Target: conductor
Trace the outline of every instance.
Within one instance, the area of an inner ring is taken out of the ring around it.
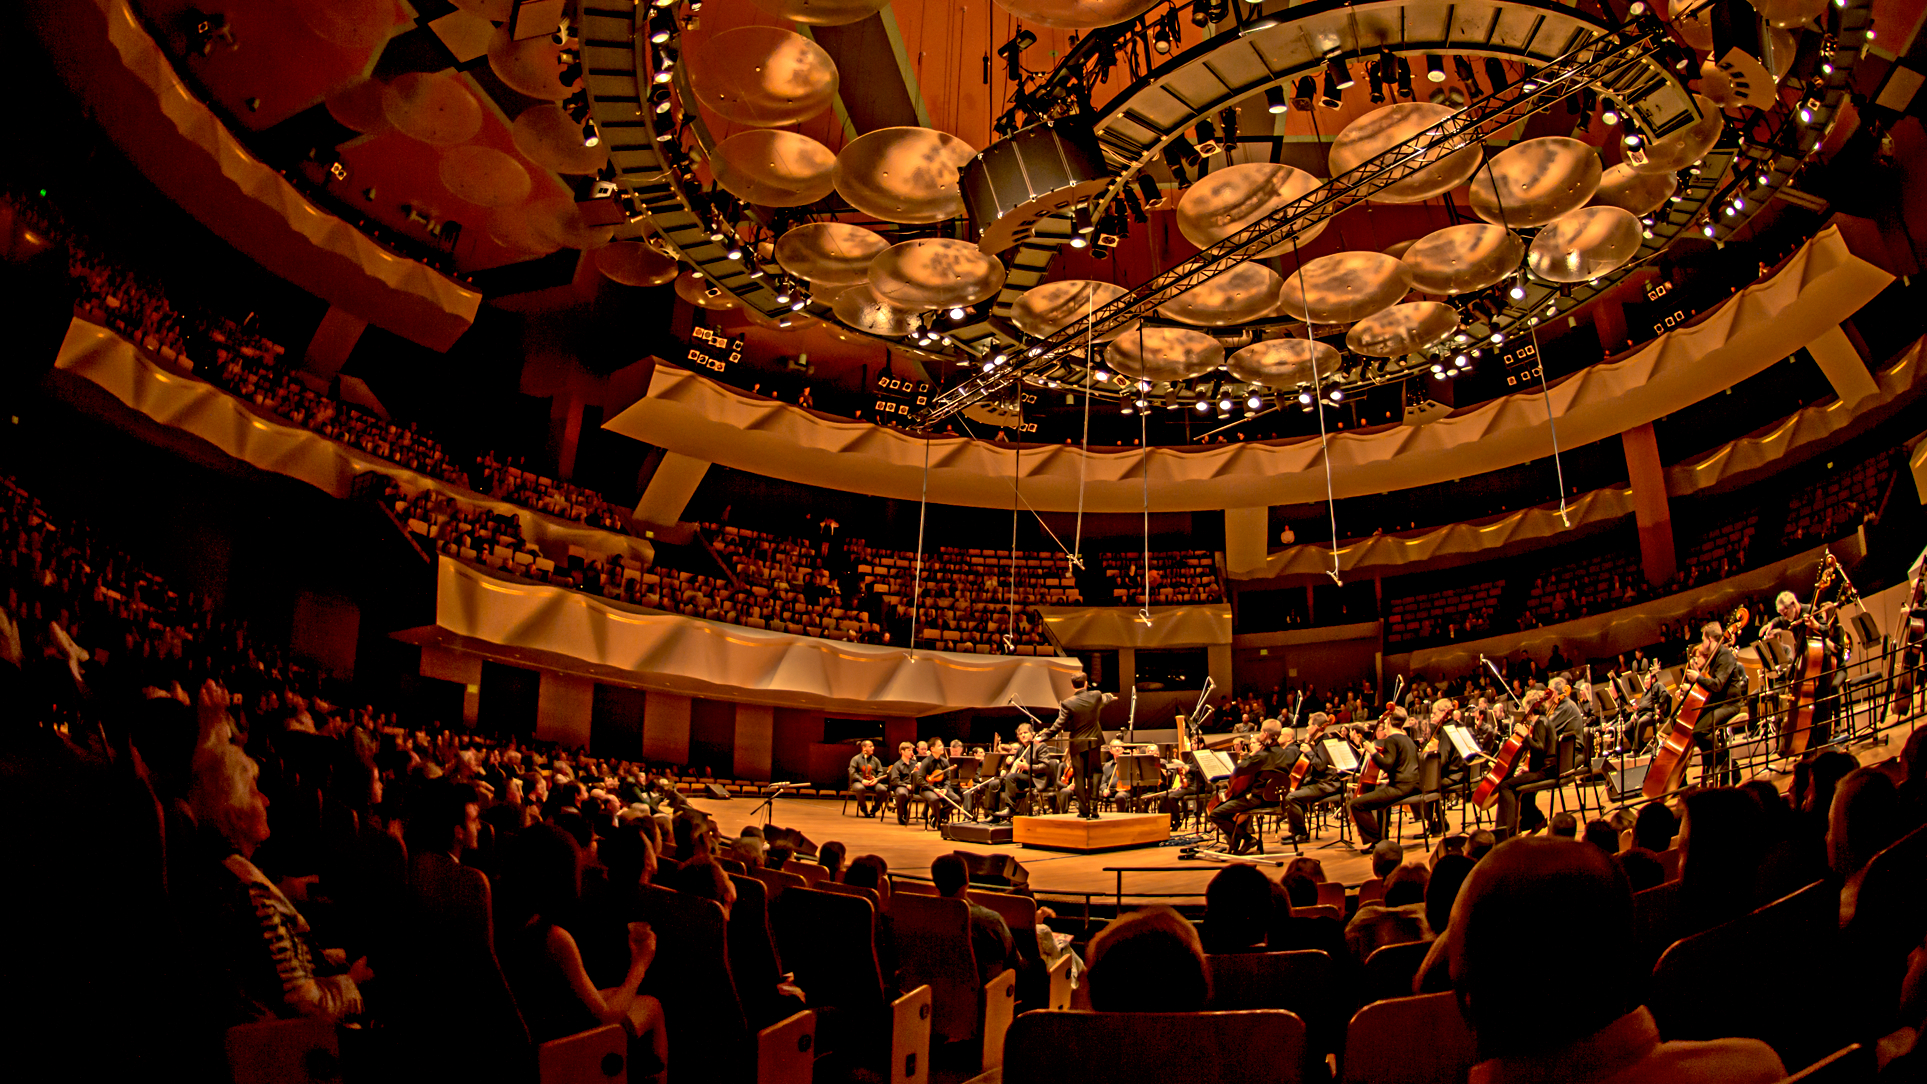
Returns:
[[[1073,694],[1061,703],[1055,726],[1064,730],[1068,738],[1068,754],[1074,769],[1075,796],[1082,819],[1097,819],[1096,800],[1097,781],[1101,771],[1104,736],[1100,715],[1103,706],[1117,698],[1090,687],[1086,674],[1079,673],[1072,676]]]

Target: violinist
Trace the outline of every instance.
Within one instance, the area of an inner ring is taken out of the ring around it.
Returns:
[[[946,798],[957,799],[962,798],[955,785],[951,762],[947,748],[940,739],[933,738],[919,747],[927,749],[927,753],[918,763],[916,778],[919,785],[917,797],[924,801],[926,810],[939,828],[944,824],[952,807]]]
[[[1717,621],[1709,621],[1702,626],[1702,640],[1683,676],[1685,681],[1697,684],[1706,691],[1707,707],[1701,711],[1693,729],[1693,741],[1701,753],[1703,785],[1732,785],[1737,782],[1727,762],[1725,744],[1719,738],[1727,724],[1744,710],[1748,679],[1735,653],[1725,642],[1725,628]]]
[[[1098,800],[1111,802],[1118,810],[1134,811],[1135,799],[1130,790],[1129,784],[1121,784],[1118,779],[1121,758],[1124,754],[1122,741],[1114,738],[1107,747],[1105,760],[1098,785]]]
[[[864,739],[860,744],[858,754],[850,759],[848,767],[848,783],[851,794],[856,798],[860,817],[875,816],[881,810],[883,789],[882,776],[885,766],[874,754],[874,742]]]
[[[1365,753],[1380,771],[1378,785],[1350,800],[1349,806],[1358,834],[1357,846],[1361,850],[1369,850],[1383,838],[1383,825],[1377,811],[1417,792],[1420,756],[1415,742],[1397,725],[1389,712],[1377,723],[1375,745]]]
[[[1432,702],[1429,719],[1424,728],[1429,738],[1421,749],[1421,758],[1432,753],[1439,756],[1441,789],[1449,789],[1464,782],[1469,769],[1457,748],[1443,730],[1446,725],[1457,725],[1461,719],[1457,702],[1449,698],[1442,698]],[[1442,801],[1427,804],[1425,811],[1432,829],[1442,836],[1444,829],[1444,813]]]
[[[1223,836],[1231,854],[1241,854],[1252,845],[1245,827],[1237,818],[1268,804],[1263,793],[1272,776],[1287,774],[1298,756],[1296,745],[1278,719],[1265,719],[1256,736],[1256,746],[1252,754],[1239,762],[1233,776],[1254,775],[1251,785],[1242,793],[1219,802],[1210,817]]]
[[[1307,734],[1299,753],[1310,764],[1301,784],[1286,795],[1283,805],[1289,822],[1292,841],[1300,845],[1310,840],[1305,811],[1342,790],[1342,783],[1335,773],[1329,755],[1320,743],[1331,717],[1322,712],[1313,712],[1307,719]]]
[[[1497,825],[1512,835],[1535,832],[1547,825],[1546,817],[1538,808],[1535,794],[1519,795],[1519,788],[1551,778],[1553,773],[1553,756],[1557,747],[1557,737],[1548,713],[1551,697],[1557,694],[1534,689],[1525,697],[1526,715],[1520,726],[1527,728],[1524,744],[1526,763],[1524,771],[1515,771],[1498,787]]]
[[[1825,650],[1821,676],[1818,680],[1812,721],[1806,747],[1815,748],[1828,744],[1831,738],[1831,724],[1838,708],[1845,679],[1846,637],[1836,618],[1836,612],[1832,604],[1804,606],[1792,591],[1783,591],[1774,599],[1778,616],[1761,626],[1762,638],[1777,627],[1792,631],[1797,640],[1818,639],[1823,642]]]

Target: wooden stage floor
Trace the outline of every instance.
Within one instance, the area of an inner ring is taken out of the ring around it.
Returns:
[[[778,798],[770,824],[801,830],[814,843],[842,840],[852,858],[866,853],[881,856],[892,871],[927,877],[932,859],[955,850],[1011,855],[1024,865],[1035,894],[1111,897],[1118,891],[1118,876],[1105,868],[1143,867],[1152,871],[1123,873],[1123,895],[1184,894],[1171,903],[1202,902],[1203,889],[1222,864],[1179,859],[1183,843],[1215,840],[1215,832],[1199,837],[1190,826],[1173,834],[1169,844],[1087,854],[1037,849],[1016,844],[993,846],[948,841],[916,822],[902,827],[888,811],[881,820],[858,818],[852,801],[847,815],[840,813],[841,799]],[[1369,855],[1338,841],[1337,825],[1328,819],[1327,828],[1302,847],[1303,854],[1321,861],[1327,879],[1354,887],[1371,876]],[[697,799],[691,804],[714,816],[723,834],[732,836],[751,821],[756,799]],[[1887,744],[1857,744],[1851,749],[1865,765],[1896,756],[1907,735],[1905,729],[1891,732]],[[1430,857],[1413,816],[1407,815],[1401,842],[1407,849],[1407,862]],[[1266,858],[1293,858],[1290,846],[1266,839],[1267,856],[1251,856],[1270,877],[1281,878],[1283,867],[1262,864]],[[1600,816],[1596,802],[1605,796],[1604,788],[1586,787],[1587,817]],[[1575,786],[1563,790],[1564,808],[1580,815]],[[1461,809],[1447,810],[1448,831],[1461,831]],[[1561,805],[1548,793],[1539,795],[1542,810],[1549,814]],[[1790,773],[1769,777],[1784,791],[1790,783]]]

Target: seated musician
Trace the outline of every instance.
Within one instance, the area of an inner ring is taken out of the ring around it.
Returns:
[[[860,816],[874,816],[880,811],[882,804],[884,764],[874,754],[874,742],[864,739],[860,744],[858,754],[850,759],[848,767],[848,784],[850,792],[856,799]]]
[[[909,825],[908,809],[910,800],[922,789],[922,781],[918,768],[920,763],[915,757],[915,747],[908,741],[899,744],[899,759],[891,764],[885,775],[885,786],[892,795],[900,824]]]
[[[918,761],[916,775],[918,786],[917,796],[923,800],[930,819],[939,826],[943,825],[952,807],[947,799],[957,799],[961,797],[956,788],[947,748],[941,740],[933,738],[922,745],[930,751]]]
[[[1448,790],[1465,782],[1471,770],[1443,728],[1449,725],[1460,725],[1460,716],[1457,702],[1447,697],[1432,702],[1429,720],[1423,727],[1428,737],[1421,749],[1421,758],[1434,752],[1439,756],[1441,789]],[[1445,821],[1443,802],[1426,805],[1425,812],[1431,829],[1437,834],[1444,834]]]
[[[1748,678],[1735,652],[1725,644],[1725,630],[1719,621],[1708,621],[1702,627],[1702,641],[1693,662],[1684,673],[1684,680],[1705,689],[1706,705],[1700,713],[1693,729],[1693,740],[1700,753],[1702,768],[1702,785],[1715,786],[1735,785],[1737,780],[1728,763],[1724,738],[1725,727],[1744,710]]]
[[[1123,754],[1123,742],[1113,738],[1107,749],[1107,758],[1102,769],[1098,788],[1100,801],[1111,802],[1116,810],[1135,811],[1135,798],[1128,783],[1122,784],[1118,781],[1120,761]]]
[[[1297,757],[1296,745],[1277,719],[1267,719],[1261,724],[1254,752],[1239,763],[1233,776],[1252,775],[1251,783],[1243,793],[1220,802],[1211,814],[1212,821],[1223,835],[1230,854],[1242,854],[1253,845],[1246,824],[1240,822],[1240,817],[1270,804],[1265,793],[1274,782],[1282,783]]]
[[[1825,647],[1820,677],[1815,692],[1814,708],[1807,743],[1809,749],[1821,747],[1831,742],[1832,722],[1840,706],[1846,675],[1847,641],[1832,606],[1805,606],[1792,591],[1783,591],[1774,599],[1778,616],[1761,626],[1762,639],[1777,627],[1793,631],[1796,642],[1796,656],[1804,656],[1797,646],[1809,638],[1821,639]]]
[[[1005,747],[1009,757],[1001,783],[995,796],[995,818],[1002,820],[1014,816],[1028,799],[1039,805],[1044,812],[1055,812],[1054,798],[1057,787],[1054,762],[1045,757],[1043,741],[1038,740],[1028,723],[1018,726],[1017,742]],[[1041,800],[1032,796],[1042,794]]]
[[[1375,745],[1365,753],[1379,769],[1378,784],[1348,802],[1358,834],[1357,847],[1368,850],[1384,837],[1382,820],[1377,811],[1417,792],[1419,760],[1418,748],[1411,738],[1388,717],[1380,721],[1376,729]]]
[[[1528,834],[1540,830],[1548,822],[1537,806],[1536,795],[1528,794],[1521,798],[1518,788],[1550,779],[1554,769],[1552,758],[1557,746],[1557,738],[1548,715],[1550,695],[1534,689],[1525,696],[1526,715],[1520,726],[1526,728],[1523,751],[1526,760],[1523,769],[1514,771],[1498,788],[1497,825],[1511,835]]]
[[[1292,842],[1300,844],[1309,841],[1305,811],[1319,802],[1342,790],[1342,782],[1333,769],[1329,755],[1321,744],[1325,729],[1330,725],[1330,718],[1325,712],[1312,712],[1308,718],[1307,735],[1300,748],[1300,754],[1311,763],[1300,786],[1289,791],[1282,805],[1289,820]]]
[[[1199,766],[1193,762],[1174,762],[1168,765],[1172,773],[1170,788],[1161,794],[1149,796],[1157,799],[1160,811],[1167,813],[1171,819],[1171,827],[1176,830],[1182,823],[1184,802],[1188,799],[1209,795],[1213,789]]]

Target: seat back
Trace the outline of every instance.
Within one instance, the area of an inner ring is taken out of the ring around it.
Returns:
[[[1292,907],[1291,912],[1292,917],[1309,918],[1325,918],[1342,923],[1344,917],[1342,907],[1322,903],[1307,907]]]
[[[770,905],[764,882],[757,878],[731,875],[731,879],[737,891],[737,899],[727,919],[726,936],[731,974],[737,988],[738,996],[751,1019],[758,1020],[769,1018],[759,1014],[758,995],[766,996],[782,978],[783,966],[776,949],[770,918]]]
[[[1424,754],[1420,765],[1418,781],[1420,795],[1439,795],[1441,788],[1441,758],[1438,752]]]
[[[1453,1084],[1464,1081],[1477,1058],[1476,1042],[1451,992],[1376,1001],[1364,1006],[1353,1016],[1347,1029],[1340,1079],[1347,1084]]]
[[[1364,965],[1362,997],[1364,1001],[1411,996],[1413,992],[1413,982],[1431,947],[1431,941],[1415,941],[1382,946],[1370,954]]]
[[[656,955],[641,989],[661,1001],[669,1034],[703,1034],[715,1047],[740,1050],[749,1032],[730,967],[725,919],[720,907],[712,901],[653,886],[642,886],[638,897],[643,919],[659,932]],[[693,1073],[697,1065],[686,1060],[677,1064],[688,1064]]]
[[[1005,1041],[1003,1075],[1004,1084],[1160,1084],[1178,1078],[1189,1084],[1294,1084],[1302,1078],[1305,1038],[1304,1021],[1284,1010],[1266,1009],[1227,1012],[1175,1013],[1102,1013],[1073,1010],[1050,1010],[1025,1013],[1012,1024]]]
[[[1317,886],[1318,892],[1318,904],[1334,907],[1342,917],[1345,910],[1347,893],[1345,884],[1337,882],[1319,882]]]
[[[438,854],[417,855],[410,865],[407,893],[389,957],[376,963],[389,997],[388,1017],[398,1069],[403,1074],[435,1070],[477,1081],[528,1078],[533,1044],[495,952],[492,922],[492,889],[487,876]]]
[[[807,887],[816,887],[819,883],[830,879],[828,868],[820,864],[812,862],[797,862],[792,870],[791,865],[786,865],[784,872],[793,872],[803,878]]]
[[[910,895],[935,896],[940,895],[933,883],[901,877],[891,877],[891,888],[893,896],[898,895]]]
[[[1071,969],[1073,958],[1070,952],[1064,952],[1050,962],[1047,971],[1048,983],[1045,1007],[1052,1009],[1065,1009],[1071,1006],[1074,991],[1072,983]]]
[[[1016,971],[1006,969],[993,978],[982,990],[982,1007],[981,1066],[985,1071],[1001,1066],[1006,1034],[1016,1014]]]
[[[1735,1037],[1757,1038],[1773,1046],[1788,1067],[1804,1067],[1844,1045],[1852,1032],[1847,1000],[1815,996],[1802,1005],[1799,1028],[1785,1026],[1788,991],[1838,991],[1845,975],[1838,949],[1838,888],[1822,880],[1721,925],[1678,941],[1664,952],[1653,971],[1647,1000],[1665,1040],[1690,1040]]]
[[[1345,992],[1339,988],[1337,966],[1329,953],[1317,949],[1210,955],[1206,957],[1212,992],[1208,1008],[1223,1011],[1259,1009],[1287,1009],[1302,1018],[1308,1030],[1307,1053],[1314,1061],[1337,1048],[1343,1036],[1342,1030],[1350,1004]]]
[[[621,1025],[610,1024],[540,1044],[537,1050],[538,1084],[627,1084],[627,1037]]]
[[[808,883],[802,876],[783,870],[773,870],[759,867],[748,871],[748,875],[759,881],[765,886],[767,899],[772,901],[779,897],[784,890],[791,887],[807,887]]]
[[[1568,775],[1576,771],[1580,765],[1578,736],[1569,734],[1559,739],[1555,755],[1555,769],[1560,776]]]
[[[760,1030],[757,1036],[756,1084],[811,1084],[816,1055],[815,1045],[817,1013],[807,1009]]]
[[[931,988],[925,985],[915,987],[893,1001],[891,1005],[891,1044],[885,1084],[927,1084],[930,1070],[931,1030],[933,1012]]]
[[[1033,898],[1019,895],[970,888],[967,892],[970,901],[997,913],[1003,918],[1015,937],[1023,930],[1035,930],[1037,905]]]
[[[864,898],[869,902],[874,910],[880,910],[881,896],[872,888],[848,885],[841,882],[824,880],[812,886],[815,890]]]
[[[1360,884],[1358,891],[1358,903],[1361,908],[1369,903],[1382,901],[1384,894],[1384,881],[1379,878],[1372,878]]]
[[[1877,1072],[1876,1048],[1855,1043],[1836,1051],[1825,1058],[1786,1078],[1780,1084],[1860,1084],[1874,1080]]]
[[[970,938],[969,912],[965,900],[919,895],[893,896],[891,916],[901,988],[930,985],[934,1004],[932,1032],[940,1041],[959,1041],[979,1036],[982,991]]]
[[[227,1029],[223,1036],[226,1058],[233,1084],[328,1084],[342,1080],[339,1038],[333,1021],[298,1018],[241,1025]]]
[[[809,992],[813,1004],[832,1006],[847,1012],[865,1012],[882,1006],[886,994],[875,950],[875,913],[871,905],[861,897],[797,888],[785,894],[772,909],[772,919],[781,959],[796,976],[797,984]]]

